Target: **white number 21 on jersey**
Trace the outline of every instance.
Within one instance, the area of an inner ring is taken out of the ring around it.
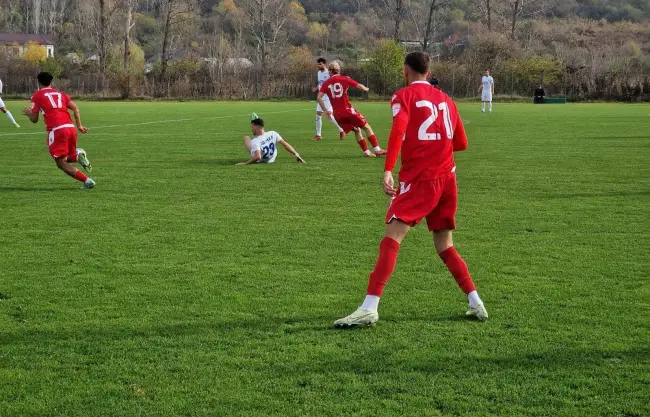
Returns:
[[[59,109],[63,107],[62,102],[62,98],[61,93],[55,92],[51,93],[46,93],[44,94],[49,100],[51,104],[54,109]]]
[[[441,102],[437,107],[430,101],[423,100],[416,102],[416,107],[421,108],[430,108],[431,114],[422,124],[419,129],[418,135],[418,139],[424,141],[437,140],[441,140],[441,136],[440,133],[428,133],[428,129],[436,122],[439,114],[438,110],[443,114],[445,135],[447,139],[453,139],[453,131],[451,117],[448,110],[448,106],[446,102]]]

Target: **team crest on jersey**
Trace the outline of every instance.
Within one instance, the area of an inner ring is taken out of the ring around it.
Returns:
[[[397,116],[401,110],[401,106],[400,103],[394,103],[392,107],[392,113],[393,117]]]

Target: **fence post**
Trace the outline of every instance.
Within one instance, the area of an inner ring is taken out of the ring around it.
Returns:
[[[512,86],[511,93],[511,99],[515,98],[514,97],[515,85],[515,76],[514,72],[512,72],[511,77],[511,88]]]
[[[455,84],[455,70],[452,74],[452,84],[451,93],[451,97],[454,98]]]

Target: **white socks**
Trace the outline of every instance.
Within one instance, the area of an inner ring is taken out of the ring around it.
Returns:
[[[482,102],[482,107],[481,105],[482,111],[483,112],[485,112],[485,102]]]
[[[380,146],[377,146],[373,148],[375,152],[378,152],[382,150]]]
[[[322,116],[318,116],[317,114],[316,121],[316,134],[317,136],[321,136],[322,132]]]
[[[363,305],[362,303],[361,308],[367,310],[375,312],[377,312],[380,299],[380,297],[371,295],[367,295],[364,300]]]
[[[488,104],[489,112],[492,112],[492,102],[489,102]]]
[[[12,112],[7,111],[6,114],[7,118],[11,121],[11,123],[15,125],[16,123],[16,122],[12,114],[10,113]]]
[[[339,132],[343,132],[343,130],[338,124],[334,117],[333,116],[330,120],[335,127],[336,127]]]
[[[475,290],[468,294],[468,301],[471,308],[476,308],[480,305],[483,304],[476,290]]]

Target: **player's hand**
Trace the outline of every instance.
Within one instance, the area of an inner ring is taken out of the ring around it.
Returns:
[[[86,134],[88,131],[89,130],[85,127],[81,125],[79,126],[78,127],[79,132],[83,133],[81,134]]]
[[[295,157],[296,157],[296,161],[299,163],[306,163],[306,161],[298,154],[296,154]]]
[[[236,166],[243,166],[248,165],[244,162],[240,162],[235,165]]]
[[[332,120],[333,116],[333,113],[330,111],[328,111],[325,113],[328,120]]]
[[[391,171],[386,171],[384,174],[383,185],[383,189],[386,195],[390,197],[394,197],[396,193],[396,189],[394,187],[394,179]]]
[[[23,108],[22,113],[26,116],[31,117],[33,113],[31,107],[28,106]]]

